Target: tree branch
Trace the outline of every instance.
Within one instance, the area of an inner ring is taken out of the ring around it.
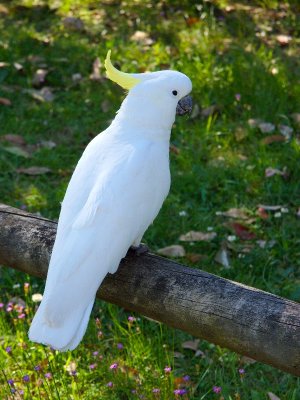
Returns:
[[[106,277],[97,293],[98,298],[116,304],[194,335],[295,375],[300,376],[300,304],[251,287],[224,279],[197,269],[190,268],[152,254],[147,254],[137,257],[129,253],[122,262],[117,273]],[[38,277],[46,278],[49,260],[55,237],[57,224],[54,222],[5,205],[0,205],[0,263]]]

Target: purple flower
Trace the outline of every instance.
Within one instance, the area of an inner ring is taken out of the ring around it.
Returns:
[[[155,388],[151,390],[153,391],[151,392],[156,393],[160,393],[160,389],[159,388]]]
[[[12,388],[11,391],[11,393],[14,393],[12,394],[16,393],[16,389]]]
[[[128,320],[131,324],[132,323],[137,319],[133,316],[128,316]]]
[[[19,390],[19,394],[22,395],[24,395],[24,390]]]
[[[7,313],[8,312],[11,312],[13,310],[13,306],[12,305],[8,305],[6,308]]]
[[[132,388],[131,393],[136,394],[137,392],[134,388],[133,390]]]
[[[14,384],[14,380],[12,379],[10,379],[6,382],[11,386],[15,385]]]
[[[164,369],[165,373],[170,373],[172,370],[173,369],[169,366],[166,366]]]
[[[235,93],[235,99],[238,101],[242,100],[241,99],[241,94],[237,93],[236,95]]]
[[[116,369],[118,368],[118,364],[116,363],[112,363],[114,364],[110,365],[110,368],[111,370]]]
[[[0,308],[1,310],[4,306],[4,303],[0,303]]]
[[[186,382],[190,381],[190,376],[189,375],[185,375],[183,378],[184,381]]]
[[[100,338],[103,337],[103,332],[102,331],[98,331],[97,335],[99,339]]]
[[[97,364],[95,363],[90,365],[89,364],[89,369],[92,370],[96,368],[97,366]]]
[[[222,389],[221,387],[217,386],[213,386],[213,389],[212,389],[214,393],[218,394],[221,393]]]
[[[121,350],[124,348],[123,344],[122,343],[118,343],[117,346],[118,349]]]
[[[187,392],[187,390],[185,389],[176,389],[175,391],[174,389],[174,394],[177,395],[181,396],[186,394]]]
[[[111,382],[108,382],[106,386],[109,387],[113,387],[113,382],[109,381]]]
[[[245,374],[245,370],[242,368],[241,367],[238,371],[240,375],[244,375]]]
[[[18,319],[24,319],[26,317],[25,313],[22,313],[18,315]]]
[[[42,368],[38,365],[37,364],[34,368],[35,371],[40,371],[41,369]]]
[[[98,351],[94,351],[93,354],[93,356],[97,356],[99,352]]]
[[[77,371],[75,370],[71,370],[70,373],[71,376],[76,376],[77,375]]]
[[[44,378],[51,379],[52,377],[52,376],[51,372],[46,373],[44,376],[46,377]]]
[[[24,284],[24,289],[28,289],[30,285],[30,283],[26,282]]]
[[[24,375],[22,379],[23,379],[24,382],[29,382],[30,380],[30,379],[29,375]]]
[[[7,346],[5,350],[8,354],[12,352],[11,346]]]

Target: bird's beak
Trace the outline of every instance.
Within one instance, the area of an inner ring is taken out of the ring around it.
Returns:
[[[188,113],[191,113],[193,104],[192,101],[192,99],[190,95],[188,95],[184,97],[178,102],[176,109],[176,115],[184,115]]]

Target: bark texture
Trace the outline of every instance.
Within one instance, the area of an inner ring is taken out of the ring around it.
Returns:
[[[127,256],[122,262],[116,274],[107,276],[98,291],[97,298],[113,303],[194,335],[295,375],[300,376],[300,304],[242,284],[224,279],[197,269],[189,268],[172,261],[149,253],[138,257],[129,252]],[[49,259],[55,238],[57,223],[5,205],[0,205],[0,263],[38,277],[46,278]]]

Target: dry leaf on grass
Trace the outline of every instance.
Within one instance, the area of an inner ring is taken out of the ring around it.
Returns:
[[[248,124],[251,128],[255,128],[258,127],[259,124],[263,122],[261,119],[258,119],[252,118],[248,120]]]
[[[36,87],[38,87],[42,86],[45,82],[46,76],[48,73],[48,71],[44,69],[37,69],[37,70],[34,75],[32,81],[32,85]]]
[[[273,123],[266,122],[262,122],[258,124],[258,127],[262,133],[270,133],[274,131],[275,129],[275,125],[271,124]]]
[[[26,92],[32,96],[35,99],[41,102],[51,102],[54,100],[54,96],[52,92],[51,88],[47,87],[43,87],[42,89],[38,90],[33,89],[29,89],[24,92]]]
[[[273,143],[280,142],[284,142],[286,141],[286,137],[282,135],[270,135],[272,136],[268,136],[262,139],[262,144],[268,145]]]
[[[278,126],[278,129],[283,136],[288,140],[290,140],[293,132],[293,128],[292,128],[289,126],[281,124],[281,125]]]
[[[147,32],[141,31],[136,31],[130,38],[130,40],[134,41],[143,45],[149,46],[153,44],[154,42],[152,38],[151,38]]]
[[[207,259],[207,256],[205,255],[194,253],[188,253],[187,252],[186,257],[190,262],[195,263],[196,263],[202,260]]]
[[[11,100],[10,100],[6,98],[0,97],[0,104],[3,105],[7,106],[11,106],[12,104]]]
[[[248,215],[246,211],[247,210],[236,208],[232,208],[228,210],[227,211],[218,213],[218,215],[220,215],[231,218],[238,219],[248,219],[249,216]]]
[[[12,154],[26,158],[28,158],[32,155],[25,149],[27,148],[20,146],[6,146],[1,148],[8,152]]]
[[[65,28],[77,31],[83,31],[85,28],[83,21],[79,18],[73,17],[65,17],[62,22]]]
[[[98,57],[94,60],[92,68],[92,72],[89,77],[90,79],[95,81],[99,81],[104,78],[102,76],[100,71],[102,67],[102,64],[99,58],[100,57]]]
[[[181,241],[193,242],[194,241],[210,241],[214,239],[217,235],[215,232],[205,232],[193,231],[189,231],[189,232],[180,236],[179,239]]]
[[[278,396],[271,392],[268,392],[268,396],[270,400],[280,400],[280,398]]]
[[[276,36],[276,39],[278,43],[282,46],[285,46],[289,44],[292,39],[292,37],[288,35],[280,34]]]
[[[25,139],[20,135],[11,134],[8,134],[0,136],[0,140],[3,140],[12,144],[21,145],[26,145]]]
[[[279,205],[269,205],[259,204],[258,207],[268,211],[277,211],[284,207],[285,206]]]
[[[173,257],[184,257],[185,255],[185,249],[180,245],[171,245],[157,250],[157,253],[161,255]]]
[[[271,177],[275,175],[279,175],[285,177],[289,176],[288,175],[287,173],[287,169],[285,166],[281,172],[279,169],[268,167],[265,171],[265,177],[267,178]]]
[[[222,243],[221,247],[217,253],[214,259],[217,263],[221,264],[225,269],[229,269],[230,267],[229,253],[227,247],[226,242]]]
[[[261,207],[258,207],[257,211],[257,215],[262,219],[266,219],[265,220],[269,218],[269,216],[265,209]]]
[[[199,338],[194,340],[186,341],[182,343],[182,348],[186,349],[190,349],[196,352],[198,350],[198,346],[200,342]]]
[[[33,167],[25,168],[20,168],[16,169],[17,172],[21,174],[31,175],[33,176],[38,175],[42,175],[51,172],[51,169],[50,169],[46,167],[31,166]]]
[[[235,222],[228,225],[233,229],[233,230],[238,237],[242,240],[251,240],[256,238],[256,235],[252,232],[248,226],[240,224],[240,223]]]

